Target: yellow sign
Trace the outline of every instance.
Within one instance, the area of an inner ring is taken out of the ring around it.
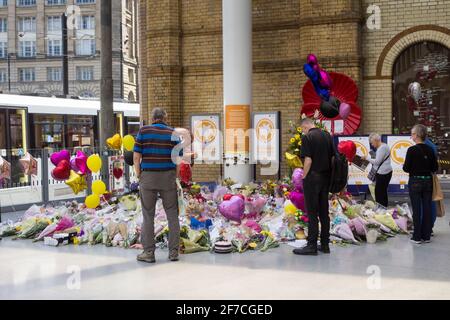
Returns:
[[[355,142],[357,152],[355,152],[363,158],[366,158],[364,157],[368,156],[368,151],[366,147],[366,146],[361,143],[357,141],[353,140],[354,144]]]
[[[225,108],[225,152],[229,154],[248,154],[249,150],[249,136],[248,136],[250,125],[250,105],[227,105]]]
[[[391,157],[394,162],[400,165],[403,165],[406,157],[406,155],[408,148],[412,146],[414,144],[412,142],[405,140],[402,140],[395,142],[391,149]]]
[[[213,121],[206,119],[202,119],[204,120],[199,121],[195,124],[194,131],[194,139],[199,142],[207,144],[213,142],[216,138],[218,131],[218,129],[216,125]]]
[[[256,129],[257,139],[262,142],[267,143],[271,141],[273,137],[273,133],[274,127],[273,121],[264,118],[259,121],[258,122],[255,129]]]

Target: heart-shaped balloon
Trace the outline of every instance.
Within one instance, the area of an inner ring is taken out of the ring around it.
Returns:
[[[79,170],[80,173],[84,175],[90,173],[90,171],[87,166],[87,161],[88,157],[81,151],[77,151],[76,157],[75,160],[76,165]]]
[[[292,183],[296,191],[298,191],[302,192],[303,190],[303,176],[304,172],[303,169],[299,168],[296,168],[293,173],[292,176]]]
[[[70,166],[72,171],[73,169],[73,171],[78,173],[79,172],[79,168],[77,166],[75,161],[76,157],[77,156],[72,156],[70,160]]]
[[[305,211],[305,207],[304,194],[300,192],[296,191],[292,191],[291,193],[290,191],[289,197],[290,201],[294,204],[296,208],[300,210]]]
[[[116,134],[112,137],[107,139],[106,141],[108,146],[112,149],[117,150],[121,148],[122,142],[122,136],[121,138],[120,134]]]
[[[219,206],[219,212],[226,218],[237,222],[241,222],[242,217],[244,213],[245,208],[245,204],[243,199],[241,197],[237,196],[232,196],[230,200],[226,201],[223,201]]]
[[[266,198],[258,196],[258,197],[251,199],[247,202],[249,202],[249,212],[250,214],[257,213],[255,214],[260,214],[265,206],[267,201]]]
[[[68,179],[70,176],[71,169],[70,168],[70,164],[68,160],[62,159],[59,163],[52,171],[51,173],[52,177],[56,180],[61,181]]]
[[[341,103],[340,107],[339,108],[339,114],[341,117],[341,118],[345,120],[350,115],[351,111],[351,106],[349,104],[345,103]]]
[[[70,163],[70,152],[67,150],[61,150],[61,151],[53,153],[50,157],[50,159],[53,164],[53,165],[58,166],[59,163],[63,160],[65,160]]]
[[[338,145],[338,152],[346,156],[346,157],[349,162],[353,162],[352,161],[356,154],[356,146],[354,142],[349,140],[345,141],[341,141]]]
[[[114,176],[117,180],[121,178],[123,175],[123,169],[121,168],[114,168],[113,170],[113,174]]]

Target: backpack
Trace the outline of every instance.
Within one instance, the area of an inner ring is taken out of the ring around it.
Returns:
[[[331,165],[332,169],[329,191],[331,193],[338,193],[342,191],[347,185],[348,181],[348,175],[349,167],[348,162],[345,156],[337,151],[335,146],[333,142],[331,142],[334,153],[334,156],[331,161],[332,161]]]

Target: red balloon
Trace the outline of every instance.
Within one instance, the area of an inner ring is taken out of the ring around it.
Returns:
[[[231,199],[233,196],[237,196],[241,198],[241,199],[245,201],[245,196],[241,194],[225,194],[223,197],[223,201],[227,201]]]
[[[180,166],[180,173],[179,173],[181,181],[182,183],[189,185],[192,179],[192,172],[191,167],[189,164],[185,163],[181,163]]]
[[[338,152],[346,156],[347,159],[350,163],[353,160],[356,154],[356,146],[354,142],[352,141],[341,141],[338,145]]]
[[[68,161],[64,159],[59,162],[59,163],[53,170],[51,173],[52,177],[56,180],[61,181],[67,180],[70,176],[70,173],[71,169],[69,161]]]

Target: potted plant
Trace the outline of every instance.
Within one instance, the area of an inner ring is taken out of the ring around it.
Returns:
[[[376,243],[379,233],[379,229],[380,229],[379,225],[378,225],[374,223],[368,223],[366,226],[367,230],[366,237],[367,243],[373,244]]]

